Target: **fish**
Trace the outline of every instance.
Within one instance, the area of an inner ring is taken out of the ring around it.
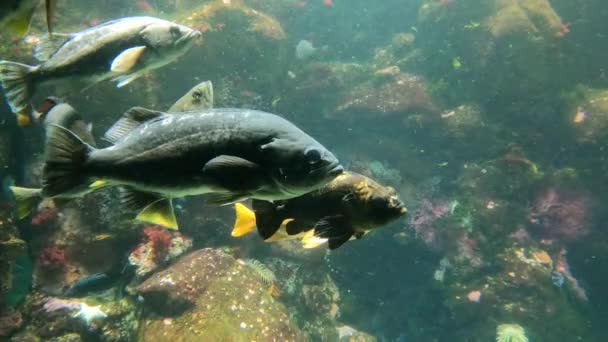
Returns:
[[[298,197],[271,202],[253,199],[252,204],[253,211],[239,203],[235,205],[236,219],[231,235],[236,237],[245,235],[257,229],[260,236],[267,242],[278,241],[289,237],[302,239],[304,248],[313,248],[327,241],[329,249],[336,249],[352,238],[359,239],[369,231],[383,226],[405,215],[407,210],[392,187],[382,185],[370,178],[350,171],[346,171],[321,188]]]
[[[0,29],[6,29],[12,33],[22,36],[29,30],[30,24],[35,11],[40,4],[40,0],[2,0],[0,3]],[[47,28],[49,33],[52,33],[53,24],[53,20],[56,8],[56,0],[44,0],[45,5]]]
[[[131,17],[110,21],[77,33],[45,35],[35,50],[35,56],[42,64],[33,66],[10,61],[0,61],[0,82],[12,112],[19,115],[27,111],[28,103],[35,89],[45,83],[80,79],[90,86],[108,79],[117,82],[117,87],[122,87],[130,83],[149,71],[164,66],[188,51],[194,42],[202,36],[201,32],[175,23],[157,18],[145,17]]]
[[[40,104],[35,112],[36,120],[42,124],[45,129],[52,125],[57,125],[66,128],[74,133],[82,140],[86,143],[94,147],[97,145],[92,134],[92,125],[85,122],[79,114],[72,106],[67,103],[60,103],[60,100],[55,97],[49,97]],[[197,85],[190,90],[179,99],[169,108],[169,112],[175,112],[176,110],[187,111],[194,111],[200,109],[208,109],[213,107],[213,90],[211,81],[205,81]],[[42,188],[35,188],[21,187],[10,184],[9,188],[15,202],[15,216],[18,220],[22,220],[29,216],[33,209],[43,198]],[[55,204],[81,197],[106,185],[103,180],[89,185],[85,185],[63,194],[54,198]]]
[[[246,109],[211,109],[194,112],[168,114],[135,106],[126,112],[105,134],[106,139],[115,145],[100,149],[87,144],[75,134],[67,129],[56,125],[51,126],[47,132],[45,159],[42,171],[43,196],[53,198],[88,184],[102,182],[111,186],[120,186],[121,200],[124,206],[138,211],[137,220],[161,225],[171,229],[178,229],[171,198],[205,194],[207,204],[225,205],[251,198],[272,201],[296,197],[321,187],[343,172],[343,168],[336,157],[321,144],[290,122],[275,114]]]
[[[178,112],[188,112],[213,108],[214,99],[213,98],[213,86],[211,81],[204,81],[195,86],[173,104],[168,110],[169,113]]]
[[[68,103],[62,103],[57,97],[49,97],[42,102],[38,107],[36,111],[37,120],[45,129],[52,125],[59,125],[67,128],[74,132],[78,137],[91,146],[96,146],[95,139],[92,134],[92,125],[84,121],[80,114]],[[15,216],[20,220],[26,218],[43,198],[42,188],[30,188],[11,185],[9,188],[13,195],[15,202]],[[103,185],[103,183],[87,185],[63,194],[59,198],[55,198],[54,202],[81,197]]]

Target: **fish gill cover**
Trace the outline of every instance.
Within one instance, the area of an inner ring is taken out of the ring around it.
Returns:
[[[11,0],[0,3],[0,80],[4,102],[0,106],[0,317],[0,340],[166,341],[607,341],[606,288],[608,281],[608,234],[606,230],[608,113],[608,2],[601,0],[105,0]],[[343,176],[356,174],[378,184],[351,182],[341,187]],[[254,110],[278,115],[281,120],[257,122]],[[197,115],[209,121],[178,125]],[[238,238],[230,235],[234,227],[243,230]],[[277,134],[280,124],[290,128]]]

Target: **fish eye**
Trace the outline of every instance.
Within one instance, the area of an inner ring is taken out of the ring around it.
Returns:
[[[321,155],[319,151],[315,149],[311,149],[305,152],[305,157],[308,163],[312,165],[318,163],[321,159]]]
[[[181,32],[179,27],[177,26],[171,26],[170,31],[171,35],[174,37],[179,37],[181,36]]]
[[[200,100],[202,97],[202,92],[199,90],[197,90],[193,92],[192,96],[194,100],[200,101]]]

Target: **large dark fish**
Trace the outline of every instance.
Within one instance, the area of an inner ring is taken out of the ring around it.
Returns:
[[[21,115],[26,112],[29,100],[36,87],[44,82],[78,78],[92,84],[108,79],[118,81],[117,87],[121,87],[131,82],[150,70],[158,68],[167,64],[183,54],[190,48],[194,40],[201,36],[201,32],[172,22],[152,17],[131,17],[112,21],[72,34],[62,34],[56,33],[51,36],[46,36],[37,48],[35,57],[43,63],[36,67],[8,61],[0,61],[0,80],[8,102],[14,114]]]
[[[334,155],[319,143],[288,121],[273,114],[248,109],[212,109],[196,112],[167,114],[138,107],[130,109],[104,136],[115,145],[102,149],[97,149],[83,142],[77,135],[62,127],[54,126],[47,131],[46,153],[42,179],[43,194],[48,197],[56,197],[93,182],[102,181],[110,185],[122,185],[123,204],[140,212],[137,219],[177,229],[171,198],[208,193],[207,203],[228,204],[249,198],[276,200],[296,197],[321,187],[341,173],[343,169]]]
[[[2,0],[0,3],[0,29],[8,29],[9,31],[18,35],[23,35],[26,33],[30,26],[31,19],[36,9],[40,4],[40,0]],[[44,0],[48,32],[52,33],[52,22],[56,6],[56,0]]]
[[[253,212],[242,204],[235,204],[237,215],[232,235],[241,236],[255,230],[256,224],[258,232],[265,241],[269,242],[292,238],[301,238],[305,248],[315,247],[321,243],[327,241],[330,249],[336,249],[352,237],[360,238],[369,230],[380,227],[406,214],[406,209],[393,188],[381,185],[369,178],[352,172],[344,172],[322,188],[295,198],[271,202],[256,200],[252,202]]]

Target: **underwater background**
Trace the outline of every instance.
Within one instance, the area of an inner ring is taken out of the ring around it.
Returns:
[[[608,191],[608,3],[601,0],[102,0],[58,0],[55,32],[76,32],[105,21],[135,15],[153,15],[201,30],[204,39],[178,60],[120,89],[107,82],[88,89],[49,86],[38,92],[33,104],[50,95],[60,96],[80,112],[97,138],[133,105],[164,111],[193,86],[208,79],[214,83],[214,107],[254,108],[278,114],[290,120],[335,153],[345,167],[394,187],[408,210],[406,216],[336,250],[302,248],[296,241],[265,243],[255,234],[232,238],[233,207],[205,206],[203,196],[177,200],[179,232],[133,221],[131,214],[119,206],[116,190],[106,189],[61,206],[44,201],[26,220],[16,220],[9,184],[39,186],[45,132],[37,125],[20,128],[5,102],[0,105],[0,177],[4,189],[0,201],[0,340],[29,341],[608,341],[608,239],[606,203]],[[0,33],[0,58],[33,64],[32,50],[46,29],[43,14],[38,12],[26,37]]]

